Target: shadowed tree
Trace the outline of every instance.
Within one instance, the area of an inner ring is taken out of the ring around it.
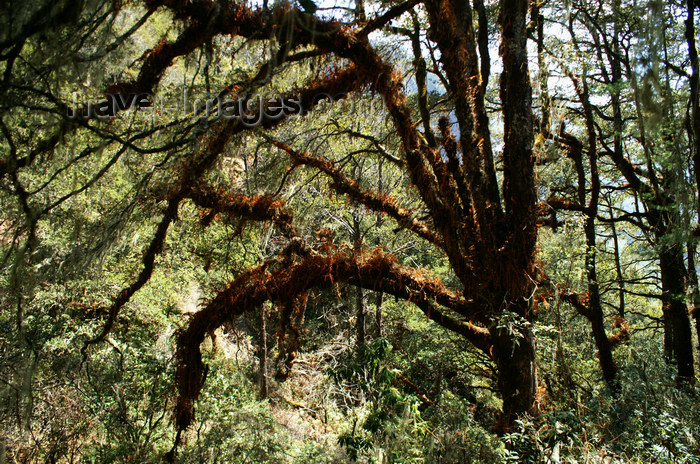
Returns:
[[[280,4],[271,14],[241,6],[204,2],[165,2],[177,18],[187,21],[192,29],[206,20],[209,32],[249,37],[286,37],[288,54],[300,47],[312,47],[315,53],[340,57],[324,77],[301,86],[299,113],[313,111],[314,94],[343,95],[368,88],[381,95],[403,152],[403,163],[428,215],[420,220],[395,199],[366,190],[338,166],[324,158],[273,140],[273,145],[288,155],[294,165],[318,171],[329,177],[331,188],[370,210],[381,212],[394,219],[399,227],[415,233],[443,252],[462,286],[448,289],[442,282],[400,265],[395,258],[381,250],[325,248],[321,253],[294,230],[292,213],[276,198],[240,198],[218,194],[200,186],[197,172],[182,180],[168,201],[172,204],[187,196],[211,214],[247,215],[249,220],[274,221],[290,241],[277,257],[242,273],[195,315],[179,337],[177,378],[179,394],[176,421],[179,431],[187,428],[194,418],[194,404],[205,379],[200,346],[206,334],[239,315],[258,308],[267,300],[286,303],[281,306],[293,314],[302,310],[297,307],[310,289],[328,287],[340,281],[406,299],[423,310],[431,320],[465,337],[494,359],[498,372],[497,387],[503,398],[503,428],[519,414],[533,410],[537,385],[533,336],[529,327],[536,274],[534,258],[536,238],[535,186],[532,147],[531,91],[527,65],[525,20],[528,8],[526,1],[503,1],[500,12],[502,74],[500,84],[504,123],[502,199],[497,179],[484,97],[484,83],[481,75],[470,4],[457,1],[432,1],[425,4],[429,21],[428,36],[438,47],[459,131],[458,139],[452,134],[447,119],[440,120],[440,148],[431,146],[414,122],[400,76],[388,60],[380,55],[366,36],[414,6],[414,2],[400,4],[357,29],[311,16]],[[219,121],[211,130],[205,147],[192,160],[215,158],[221,148],[242,126]],[[164,51],[179,48],[165,45],[144,64],[141,72],[169,60]],[[260,114],[261,129],[282,124],[282,119],[271,120]],[[126,82],[121,88],[136,89],[135,84]],[[183,35],[173,43],[188,43]]]
[[[534,340],[531,325],[538,272],[535,262],[537,222],[530,78],[526,48],[528,4],[527,0],[501,0],[497,22],[502,68],[499,84],[504,131],[502,140],[495,139],[490,130],[485,98],[490,72],[488,19],[482,2],[475,2],[476,29],[471,3],[461,0],[412,0],[394,5],[372,17],[353,24],[318,17],[306,3],[303,11],[284,3],[258,8],[239,3],[204,0],[146,0],[146,18],[158,10],[168,11],[180,29],[170,38],[164,38],[140,58],[138,70],[113,80],[104,93],[125,97],[154,91],[178,60],[210,45],[215,38],[226,37],[270,45],[270,59],[261,59],[254,75],[212,90],[207,75],[206,88],[221,101],[228,92],[247,96],[267,84],[281,66],[322,63],[315,77],[288,84],[282,109],[271,102],[233,118],[209,118],[205,124],[183,121],[146,130],[125,141],[110,131],[109,119],[124,108],[115,101],[91,115],[86,107],[70,110],[60,99],[47,95],[56,113],[78,115],[56,128],[56,133],[25,154],[16,149],[13,134],[3,126],[3,132],[12,154],[0,173],[16,182],[19,200],[26,202],[16,173],[63,140],[79,133],[87,133],[138,151],[137,141],[176,126],[175,137],[146,153],[178,152],[164,179],[155,186],[146,181],[149,198],[162,207],[159,221],[142,259],[143,266],[136,279],[122,290],[104,311],[108,315],[103,330],[83,347],[86,357],[90,346],[106,339],[125,304],[148,282],[166,241],[169,228],[190,201],[199,211],[204,227],[217,216],[242,223],[251,221],[273,223],[285,244],[278,255],[242,272],[196,313],[181,331],[177,344],[177,401],[175,419],[179,436],[194,421],[195,405],[207,375],[200,347],[206,335],[248,311],[260,311],[268,300],[281,310],[280,319],[289,354],[299,347],[306,298],[309,290],[330,287],[340,282],[403,299],[420,308],[430,320],[464,337],[492,359],[497,369],[497,389],[504,401],[499,430],[506,430],[519,414],[534,412],[537,383]],[[351,204],[385,216],[401,229],[428,242],[444,256],[457,280],[452,287],[409,267],[381,248],[369,250],[358,240],[353,248],[325,245],[300,233],[293,212],[278,194],[244,195],[225,185],[215,185],[210,175],[235,139],[251,131],[260,136],[275,150],[289,158],[291,169],[305,169],[328,178],[331,190],[350,199]],[[330,159],[278,139],[273,135],[291,115],[311,117],[322,96],[333,102],[368,90],[381,96],[393,136],[399,141],[401,158],[390,158],[405,171],[422,207],[406,208],[398,198],[370,190]],[[428,20],[424,26],[414,15],[413,49],[419,68],[425,67],[420,41],[423,35],[440,55],[435,72],[441,75],[452,112],[433,125],[425,104],[425,69],[417,77],[421,92],[421,122],[416,121],[403,78],[396,66],[368,37],[405,13],[423,8]],[[32,31],[27,30],[1,44],[10,63]],[[36,211],[24,204],[29,224],[36,223]],[[502,144],[502,156],[498,160],[493,148]],[[502,182],[497,177],[497,165],[502,171]],[[91,116],[105,116],[106,122]]]

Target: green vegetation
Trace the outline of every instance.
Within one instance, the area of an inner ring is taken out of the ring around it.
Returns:
[[[440,0],[246,3],[230,0],[7,0],[0,9],[0,463],[542,463],[700,463],[700,412],[697,381],[700,298],[696,263],[700,221],[700,65],[696,48],[698,1],[556,0]]]

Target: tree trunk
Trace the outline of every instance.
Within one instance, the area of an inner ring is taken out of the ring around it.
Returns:
[[[366,332],[365,315],[365,310],[363,298],[363,289],[357,285],[356,290],[356,313],[357,317],[356,321],[357,351],[357,357],[361,364],[364,364],[364,356]]]
[[[260,354],[259,352],[260,360],[260,398],[264,399],[268,397],[269,392],[267,372],[267,355],[268,351],[267,340],[267,306],[263,303],[261,313],[260,336]]]
[[[691,73],[689,77],[690,95],[690,126],[689,137],[692,142],[691,146],[693,155],[693,165],[698,196],[697,201],[698,210],[700,213],[700,87],[700,66],[696,42],[695,19],[695,14],[696,2],[692,0],[687,0],[687,18],[685,22],[685,36],[688,47],[688,53],[691,69]]]
[[[382,308],[384,293],[382,292],[377,292],[376,297],[375,324],[376,322],[376,338],[382,337]]]
[[[364,297],[362,287],[357,286],[355,295],[356,307],[356,342],[357,358],[361,366],[364,368],[364,358],[366,331]],[[353,210],[352,216],[353,218],[353,241],[356,250],[361,250],[361,240],[362,242],[361,225],[359,208],[357,205]]]
[[[532,112],[532,93],[528,68],[527,37],[526,20],[530,4],[525,0],[504,0],[499,3],[501,9],[499,18],[502,34],[500,52],[503,62],[503,71],[500,78],[500,94],[503,107],[504,131],[503,164],[503,199],[507,220],[506,226],[508,239],[513,253],[504,255],[509,262],[503,273],[513,270],[510,277],[501,283],[504,297],[491,301],[499,306],[505,301],[511,302],[506,309],[520,316],[523,322],[514,324],[509,328],[497,327],[490,330],[493,341],[492,356],[498,368],[497,384],[503,400],[501,423],[505,432],[518,415],[535,412],[535,400],[538,385],[536,367],[535,340],[529,325],[533,317],[529,299],[535,289],[530,276],[535,274],[535,253],[537,240],[536,211],[537,196],[535,186],[533,151],[534,130]]]
[[[605,382],[613,393],[618,392],[618,386],[616,382],[617,367],[613,358],[611,344],[606,332],[604,322],[604,315],[600,295],[600,287],[597,276],[596,259],[597,250],[596,246],[595,215],[597,208],[589,206],[593,211],[586,218],[584,227],[587,245],[585,262],[587,273],[589,299],[587,317],[591,324],[591,328],[598,354],[600,366]],[[597,205],[597,199],[591,201],[591,205]]]
[[[617,367],[614,362],[612,354],[612,349],[610,341],[606,333],[602,316],[602,312],[596,312],[590,320],[595,343],[598,351],[599,362],[604,379],[606,383],[613,393],[618,392],[618,386],[616,382]]]
[[[560,301],[558,297],[555,303],[556,307],[555,319],[557,332],[557,342],[555,356],[562,386],[565,391],[569,391],[571,386],[573,385],[569,368],[564,354],[563,343],[561,318]]]
[[[587,147],[590,175],[590,198],[587,202],[586,176],[583,159],[583,152],[584,144],[569,134],[561,134],[569,140],[569,155],[573,160],[576,168],[578,179],[578,203],[584,207],[585,216],[584,229],[586,244],[585,266],[586,270],[588,297],[588,303],[583,315],[589,320],[597,351],[602,374],[608,386],[613,393],[619,391],[616,382],[617,367],[613,360],[611,343],[606,333],[597,272],[596,218],[598,214],[598,210],[600,191],[600,179],[598,170],[597,149],[598,144],[595,127],[593,111],[589,98],[589,93],[586,78],[580,78],[570,75],[584,110],[587,133]]]
[[[618,285],[619,304],[617,310],[620,318],[625,318],[625,285],[621,262],[619,242],[617,230],[614,220],[610,223],[611,228],[611,232],[613,240],[613,255],[615,263],[616,277]],[[610,217],[613,218],[613,211],[610,202],[608,205]]]
[[[696,251],[696,245],[690,240],[687,245],[688,267],[689,286],[690,292],[690,313],[695,321],[696,333],[698,341],[698,347],[700,350],[700,291],[696,269],[695,259]]]
[[[490,332],[494,341],[492,352],[492,357],[497,367],[498,374],[497,385],[503,401],[502,415],[496,429],[497,433],[506,433],[517,417],[526,413],[534,413],[534,409],[538,383],[535,358],[535,347],[534,336],[529,328],[513,328],[515,330],[511,334],[508,328],[495,328]]]
[[[586,260],[589,299],[587,311],[585,315],[591,323],[591,328],[598,355],[600,367],[605,381],[612,392],[616,392],[618,388],[616,381],[617,367],[615,364],[612,353],[612,347],[606,332],[604,322],[604,315],[600,298],[600,292],[596,268],[596,255],[594,223],[595,218],[589,216],[586,220],[585,231],[588,246]]]
[[[671,351],[678,367],[678,379],[681,382],[694,380],[694,367],[691,328],[690,321],[685,301],[686,283],[685,265],[683,260],[682,247],[678,244],[662,246],[659,255],[662,286],[662,300],[665,329],[665,341],[673,344],[665,350]]]

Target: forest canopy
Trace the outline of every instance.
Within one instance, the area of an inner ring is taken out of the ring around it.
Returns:
[[[696,264],[700,214],[700,107],[696,1],[624,0],[384,0],[239,2],[231,0],[9,0],[0,4],[0,422],[0,463],[221,462],[387,463],[580,462],[700,462],[700,414],[697,385],[700,296]]]

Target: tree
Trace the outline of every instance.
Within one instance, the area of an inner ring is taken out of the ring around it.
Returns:
[[[436,46],[459,133],[455,139],[448,116],[440,119],[440,146],[431,135],[431,121],[424,120],[425,135],[417,129],[402,78],[367,36],[417,5],[415,1],[396,4],[369,21],[349,27],[334,19],[323,19],[280,2],[271,9],[203,0],[194,2],[146,1],[144,18],[163,7],[183,26],[173,40],[164,39],[144,54],[134,79],[115,77],[105,90],[109,97],[95,107],[69,108],[46,88],[54,112],[72,115],[48,141],[36,145],[41,152],[84,130],[108,139],[116,132],[106,123],[137,99],[156,88],[177,59],[202,47],[206,52],[218,35],[271,44],[272,55],[249,80],[220,87],[216,103],[222,102],[226,91],[250,92],[265,85],[281,66],[320,57],[325,69],[321,75],[304,83],[293,83],[280,101],[285,111],[270,111],[274,102],[232,118],[211,118],[195,128],[182,122],[174,132],[176,141],[149,150],[150,154],[177,151],[194,139],[196,148],[170,165],[171,175],[159,185],[146,187],[165,208],[143,257],[143,267],[135,281],[123,289],[106,310],[108,316],[102,332],[86,343],[85,350],[106,338],[123,307],[149,280],[170,228],[187,200],[205,212],[208,222],[217,215],[235,216],[247,221],[272,221],[288,243],[276,257],[242,273],[197,313],[179,338],[177,426],[183,431],[193,420],[194,404],[206,376],[199,348],[205,335],[241,313],[258,308],[268,299],[281,304],[284,322],[293,320],[309,290],[342,281],[412,301],[432,320],[463,336],[491,357],[498,367],[498,387],[503,397],[503,428],[518,415],[533,410],[537,385],[534,342],[530,327],[535,279],[536,220],[530,84],[527,63],[526,1],[504,1],[500,8],[502,74],[499,87],[505,125],[503,157],[503,199],[498,185],[485,99],[489,75],[486,15],[478,3],[479,35],[476,39],[470,4],[457,1],[427,1],[427,36]],[[318,248],[296,230],[293,215],[275,195],[251,196],[231,192],[226,186],[212,186],[207,178],[229,143],[255,126],[258,133],[278,127],[291,115],[311,113],[323,94],[333,101],[368,88],[381,96],[403,154],[402,165],[420,199],[423,219],[396,199],[367,190],[330,161],[269,137],[269,143],[288,155],[293,167],[303,166],[328,176],[333,189],[368,209],[392,217],[399,229],[409,230],[443,252],[460,285],[454,289],[398,262],[382,250]],[[3,175],[12,175],[30,227],[37,219],[16,177],[17,170],[36,162],[37,152],[20,155],[15,147],[9,163],[3,166]],[[13,56],[35,31],[28,29],[6,39],[6,76],[13,77]],[[131,136],[133,141],[167,131],[161,126]],[[140,25],[140,21],[106,48],[114,49]],[[207,51],[206,89],[210,91],[211,54]],[[4,131],[7,146],[16,147],[12,133]],[[117,136],[125,151],[136,147]]]
[[[267,22],[260,12],[237,6],[244,21],[225,24],[221,30],[253,31],[253,23],[273,32],[287,22],[308,22],[311,27],[291,33],[292,45],[313,44],[325,53],[332,52],[352,62],[322,80],[311,83],[302,94],[302,111],[310,110],[307,94],[323,90],[332,95],[368,85],[381,95],[400,141],[411,181],[423,201],[430,226],[420,220],[391,200],[364,190],[329,161],[278,142],[272,143],[290,156],[294,163],[321,171],[332,180],[332,187],[360,204],[394,218],[400,228],[411,230],[444,252],[463,288],[454,291],[401,265],[380,250],[330,250],[320,254],[294,233],[291,216],[277,202],[244,200],[262,220],[274,220],[290,239],[289,245],[276,258],[242,274],[198,313],[180,337],[178,379],[180,397],[176,422],[182,431],[193,419],[193,402],[202,386],[205,372],[199,349],[205,335],[224,322],[271,299],[293,303],[312,288],[325,287],[343,281],[407,299],[421,308],[430,319],[460,334],[493,357],[499,372],[498,386],[504,400],[504,427],[519,414],[533,410],[537,386],[533,338],[528,325],[532,316],[531,297],[534,290],[536,226],[534,168],[531,151],[533,137],[526,47],[527,2],[504,2],[501,11],[503,73],[501,87],[505,126],[504,169],[504,198],[501,202],[494,165],[481,76],[479,72],[470,5],[436,1],[426,5],[433,38],[441,52],[443,68],[450,86],[460,135],[459,143],[453,138],[446,118],[440,122],[443,156],[416,128],[399,79],[392,67],[380,57],[366,38],[368,32],[409,8],[411,4],[401,4],[355,32],[283,7]],[[194,194],[195,202],[216,212],[238,212],[238,200]],[[191,18],[202,9],[183,7],[174,10],[178,16]],[[221,138],[230,136],[232,127],[219,132]],[[273,123],[263,119],[263,127]]]

